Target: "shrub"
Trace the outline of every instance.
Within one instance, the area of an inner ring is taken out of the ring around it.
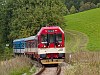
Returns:
[[[80,12],[85,10],[84,7],[85,6],[81,6],[79,9]]]
[[[97,3],[97,7],[100,8],[100,3]]]
[[[90,10],[88,9],[96,8],[96,5],[94,3],[88,2],[84,4],[84,3],[79,4],[81,5],[79,9],[79,11]]]
[[[94,3],[93,3],[90,4],[90,5],[92,9],[97,7],[96,6]]]

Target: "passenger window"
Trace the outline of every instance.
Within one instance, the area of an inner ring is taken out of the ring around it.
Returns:
[[[27,42],[26,45],[27,43],[27,48],[31,47],[30,46],[30,42],[28,40]]]
[[[24,43],[21,43],[21,47],[24,48]]]
[[[30,47],[35,48],[35,44],[32,40],[31,45],[32,46]]]

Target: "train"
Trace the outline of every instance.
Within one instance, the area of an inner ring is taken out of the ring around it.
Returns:
[[[15,55],[25,55],[32,58],[33,59],[35,59],[39,62],[43,64],[57,64],[61,63],[65,61],[65,38],[64,31],[58,26],[51,26],[47,27],[42,27],[38,33],[34,36],[32,36],[25,38],[17,39],[13,40],[13,51]]]

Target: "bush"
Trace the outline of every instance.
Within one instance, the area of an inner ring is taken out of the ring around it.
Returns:
[[[100,8],[100,3],[97,3],[97,7]]]
[[[90,4],[92,3],[88,2],[84,4],[84,8],[85,10],[89,10],[91,8]]]
[[[80,12],[85,10],[84,7],[85,6],[81,6],[79,9]]]
[[[89,10],[91,8],[90,3],[91,2],[88,2],[86,3],[81,6],[80,5],[79,11]]]
[[[90,5],[92,9],[97,7],[96,6],[94,3],[93,3],[90,4]]]
[[[84,4],[81,4],[80,9],[79,7],[79,11],[82,11],[91,9],[96,8],[96,5],[94,3],[88,2]]]

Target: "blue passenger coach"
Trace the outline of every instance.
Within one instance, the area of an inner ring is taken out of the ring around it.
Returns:
[[[13,50],[15,54],[24,54],[25,52],[25,45],[26,47],[25,39],[27,38],[20,38],[22,39],[17,39],[13,41]]]

